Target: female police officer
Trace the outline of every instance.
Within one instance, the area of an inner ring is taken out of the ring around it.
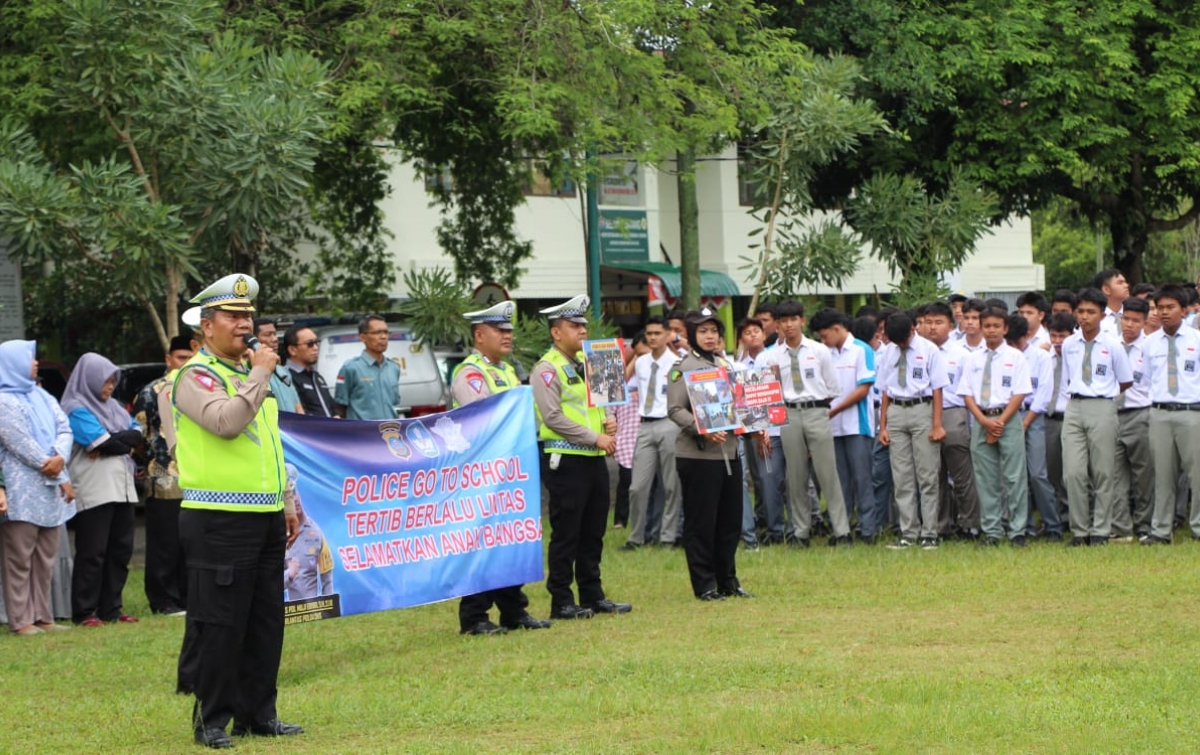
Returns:
[[[722,355],[724,325],[709,309],[691,313],[686,320],[689,349],[668,375],[668,417],[681,428],[675,446],[676,464],[681,485],[684,517],[684,546],[692,587],[696,598],[706,601],[720,600],[726,597],[751,597],[741,586],[736,575],[735,558],[740,534],[742,513],[742,471],[736,450],[736,437],[730,430],[700,434],[688,395],[685,372],[730,366]]]

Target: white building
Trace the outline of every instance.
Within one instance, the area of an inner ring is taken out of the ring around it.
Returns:
[[[679,263],[678,195],[675,177],[666,170],[642,169],[629,165],[627,179],[611,175],[601,188],[601,214],[607,218],[624,215],[627,221],[614,232],[602,219],[603,255],[602,289],[606,312],[640,320],[647,302],[647,276],[626,268],[634,258],[649,263]],[[543,180],[532,189],[525,205],[517,210],[517,235],[532,242],[534,255],[525,263],[519,286],[508,293],[516,300],[560,300],[588,290],[584,198],[574,185],[552,187]],[[701,268],[727,277],[739,295],[749,297],[753,288],[741,257],[752,256],[750,232],[757,224],[741,201],[736,150],[731,146],[721,155],[699,160],[697,168]],[[1020,292],[1044,287],[1044,268],[1032,262],[1031,227],[1026,217],[993,229],[959,271],[947,276],[952,287],[965,293],[1013,299]],[[393,242],[400,271],[438,265],[452,270],[452,261],[442,253],[434,236],[440,213],[431,205],[425,178],[392,154],[391,194],[384,202],[385,222],[395,236]],[[835,297],[831,302],[848,308],[863,300],[853,295],[887,294],[895,282],[886,265],[864,254],[860,267],[840,291],[819,287],[812,294]],[[407,295],[398,276],[392,295],[399,298]],[[644,234],[628,234],[626,230],[644,227]]]

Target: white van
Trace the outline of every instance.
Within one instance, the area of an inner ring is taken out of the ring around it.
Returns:
[[[403,416],[414,417],[446,411],[446,389],[433,350],[413,341],[410,333],[398,323],[388,323],[390,332],[389,343],[385,356],[399,365],[401,372],[399,390],[400,404],[397,408]],[[363,348],[356,324],[319,326],[313,328],[320,341],[317,369],[331,389],[335,388],[337,375],[342,365],[349,359],[362,354]]]

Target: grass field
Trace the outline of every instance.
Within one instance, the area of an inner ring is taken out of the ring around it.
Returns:
[[[634,602],[633,614],[554,624],[553,629],[494,637],[459,637],[455,602],[303,625],[288,630],[280,679],[280,717],[306,726],[307,734],[286,740],[239,739],[238,751],[252,753],[487,753],[1088,752],[1196,752],[1195,710],[1200,696],[1200,615],[1197,599],[1200,544],[1069,549],[1047,544],[983,550],[951,543],[934,552],[892,552],[881,547],[774,549],[739,554],[739,574],[755,599],[703,604],[691,598],[682,551],[616,552],[624,533],[609,533],[604,564],[605,586],[612,598]],[[0,640],[0,753],[201,753],[189,736],[190,698],[174,695],[174,667],[183,621],[146,616],[141,623]],[[126,588],[127,607],[145,616],[139,571]],[[548,598],[541,584],[528,586],[534,615],[547,615]]]

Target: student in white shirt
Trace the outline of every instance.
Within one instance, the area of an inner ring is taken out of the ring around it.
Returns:
[[[984,340],[981,329],[981,316],[988,306],[980,299],[972,298],[963,304],[962,323],[964,334],[960,342],[968,352],[972,353],[985,349]]]
[[[629,536],[621,550],[634,550],[644,545],[648,504],[656,476],[661,479],[665,494],[664,507],[660,538],[663,545],[674,546],[680,525],[681,491],[675,460],[675,444],[680,429],[667,417],[667,394],[668,376],[678,360],[673,350],[667,347],[671,334],[662,317],[651,317],[647,322],[644,333],[650,352],[634,359],[633,370],[638,385],[640,426],[635,447],[631,482],[629,492],[630,509]]]
[[[1068,491],[1069,522],[1072,534],[1069,546],[1105,545],[1111,533],[1118,424],[1115,399],[1133,383],[1132,369],[1119,339],[1104,332],[1101,328],[1106,302],[1106,296],[1095,288],[1081,290],[1075,313],[1080,329],[1063,343],[1062,354],[1070,398],[1066,409],[1062,434],[1064,480]],[[1094,507],[1090,494],[1094,491]]]
[[[856,512],[861,537],[870,540],[878,533],[880,523],[875,521],[875,509],[872,473],[872,454],[875,436],[875,426],[871,392],[875,382],[874,351],[865,343],[852,337],[849,317],[838,310],[827,308],[817,312],[812,319],[811,329],[830,351],[839,385],[839,391],[828,412],[834,438],[837,471],[846,505],[847,521],[854,520]]]
[[[1050,335],[1052,367],[1051,401],[1044,419],[1048,478],[1055,492],[1056,508],[1060,524],[1068,516],[1067,491],[1063,477],[1062,444],[1061,440],[1063,421],[1068,400],[1067,382],[1061,355],[1062,344],[1073,334],[1077,327],[1074,315],[1061,313],[1052,314],[1047,326]]]
[[[793,544],[797,547],[809,547],[813,513],[806,496],[810,459],[825,497],[833,532],[830,545],[848,541],[850,530],[841,486],[837,476],[833,434],[829,419],[829,409],[838,392],[838,382],[829,348],[803,335],[804,322],[803,307],[799,302],[789,300],[776,304],[777,344],[763,353],[757,362],[759,366],[777,366],[780,375],[785,403],[788,408],[788,424],[782,428],[781,439],[785,461]]]
[[[1131,543],[1134,536],[1149,535],[1153,508],[1154,476],[1149,437],[1150,413],[1149,375],[1145,363],[1145,324],[1149,314],[1149,304],[1141,298],[1130,298],[1124,302],[1122,320],[1122,345],[1130,362],[1134,383],[1117,401],[1119,431],[1117,439],[1112,539]]]
[[[1119,340],[1122,332],[1121,317],[1123,313],[1123,304],[1130,294],[1130,287],[1123,274],[1115,269],[1106,269],[1096,274],[1093,280],[1093,287],[1101,292],[1106,300],[1103,310],[1103,318],[1100,325],[1101,330],[1107,334]]]
[[[1027,521],[1026,535],[1031,538],[1038,534],[1033,515],[1035,507],[1040,516],[1042,525],[1041,535],[1047,539],[1060,540],[1062,536],[1062,524],[1058,514],[1053,487],[1048,477],[1045,429],[1045,415],[1051,402],[1053,375],[1053,360],[1049,352],[1030,344],[1028,340],[1029,321],[1019,313],[1010,316],[1007,343],[1022,352],[1028,362],[1032,391],[1023,402],[1020,416],[1025,436],[1026,461],[1030,496],[1030,515]]]
[[[1026,319],[1028,324],[1027,345],[1049,351],[1049,334],[1044,322],[1050,313],[1050,304],[1042,294],[1037,292],[1026,292],[1018,297],[1016,303],[1016,312]]]
[[[1175,488],[1181,469],[1192,482],[1192,499],[1189,522],[1193,538],[1200,537],[1200,492],[1194,483],[1200,479],[1200,330],[1182,326],[1189,294],[1180,286],[1164,285],[1157,294],[1157,305],[1162,328],[1144,341],[1144,360],[1149,372],[1151,407],[1149,432],[1155,479],[1151,533],[1139,540],[1146,545],[1165,544],[1171,541],[1175,507]]]
[[[938,346],[915,333],[913,323],[907,314],[899,313],[888,318],[886,329],[890,343],[884,351],[879,369],[882,398],[879,441],[889,448],[900,526],[900,538],[887,547],[894,549],[905,549],[917,545],[926,550],[938,548],[938,523],[940,444],[946,437],[942,422],[943,402],[942,395],[948,381]],[[920,497],[920,511],[917,503],[918,489]]]
[[[943,409],[942,422],[946,437],[940,444],[941,466],[939,477],[939,513],[938,530],[940,538],[976,539],[980,531],[979,501],[975,486],[970,444],[970,430],[969,413],[955,389],[969,354],[962,344],[948,336],[953,323],[949,307],[941,302],[934,302],[925,309],[930,339],[940,349],[942,362],[948,378],[948,385],[942,392]]]
[[[971,354],[956,388],[976,422],[972,430],[972,448],[976,487],[980,500],[981,522],[984,538],[979,545],[996,546],[1004,539],[1002,490],[1008,490],[1010,510],[1008,536],[1014,546],[1024,547],[1028,505],[1028,492],[1024,441],[1021,423],[1016,416],[1025,397],[1032,391],[1027,362],[1021,353],[1004,342],[1008,324],[1008,314],[999,308],[986,308],[980,319],[985,348]]]

